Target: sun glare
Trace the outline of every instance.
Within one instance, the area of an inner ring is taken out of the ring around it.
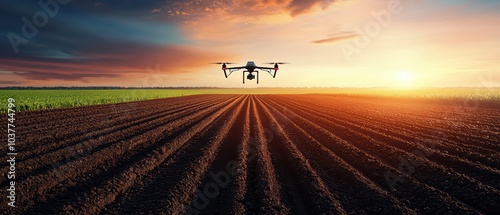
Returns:
[[[410,83],[412,79],[412,76],[410,72],[406,71],[400,71],[398,74],[398,79],[400,83],[400,84],[404,84],[406,85]]]

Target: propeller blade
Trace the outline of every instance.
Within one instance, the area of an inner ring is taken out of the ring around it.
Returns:
[[[291,64],[288,62],[271,62],[269,63],[264,63],[267,64]]]
[[[230,64],[234,64],[236,63],[226,62],[214,62],[211,64],[226,64],[226,65]]]

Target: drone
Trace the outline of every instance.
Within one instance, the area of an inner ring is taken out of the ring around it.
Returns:
[[[277,72],[279,68],[278,64],[286,64],[288,63],[281,62],[265,63],[268,64],[274,64],[274,67],[262,67],[258,66],[252,61],[248,61],[246,65],[247,66],[233,67],[228,67],[225,65],[233,64],[235,63],[221,62],[217,62],[213,64],[222,64],[222,69],[224,72],[225,77],[228,78],[230,74],[231,74],[236,71],[243,69],[247,69],[242,72],[243,78],[243,84],[245,84],[245,73],[248,73],[246,77],[246,79],[251,80],[256,79],[258,85],[259,81],[259,70],[266,72],[268,72],[274,79],[276,76]],[[256,75],[253,74],[255,71]]]

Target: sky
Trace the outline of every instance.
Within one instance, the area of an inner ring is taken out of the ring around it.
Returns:
[[[213,87],[390,87],[403,88],[426,87],[500,87],[500,1],[492,0],[320,0],[147,0],[140,1],[124,0],[42,0],[38,1],[20,0],[0,1],[0,87],[11,86],[113,86],[136,87],[202,86]],[[264,62],[290,62],[281,66],[276,77],[261,73],[259,86],[252,80],[242,84],[241,70],[225,78],[220,66],[210,63],[223,61],[245,65],[248,60],[262,67]]]

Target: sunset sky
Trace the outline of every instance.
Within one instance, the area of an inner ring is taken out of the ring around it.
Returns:
[[[450,87],[458,86],[479,87],[500,87],[500,0],[344,0],[205,0],[148,0],[142,1],[120,0],[97,1],[41,0],[47,5],[39,5],[37,1],[6,0],[0,2],[0,86],[131,86],[142,87],[175,86],[250,87]],[[282,65],[275,79],[266,74],[262,75],[258,86],[253,80],[242,86],[240,71],[226,79],[219,65],[209,64],[217,61],[229,61],[244,65],[247,61],[264,62],[284,61],[292,64]]]

